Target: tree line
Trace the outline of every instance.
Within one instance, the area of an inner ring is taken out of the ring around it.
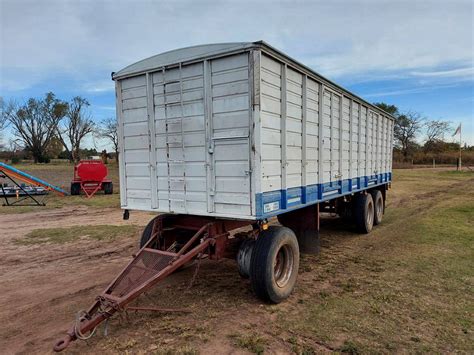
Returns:
[[[92,135],[108,140],[113,146],[118,160],[118,137],[116,119],[108,118],[96,124],[89,110],[90,103],[84,97],[76,96],[67,102],[57,98],[53,93],[49,92],[42,98],[31,98],[22,103],[11,100],[7,102],[0,96],[0,133],[10,126],[13,136],[12,144],[21,147],[30,153],[35,163],[44,163],[50,160],[52,151],[65,152],[67,158],[72,162],[78,162],[81,157],[81,148],[85,138]]]
[[[48,162],[53,152],[65,156],[72,162],[76,162],[81,158],[82,144],[87,136],[94,135],[110,142],[113,146],[118,161],[118,144],[117,123],[115,118],[108,118],[96,124],[89,110],[90,103],[84,98],[77,96],[67,102],[59,99],[50,91],[41,99],[32,98],[20,104],[14,101],[5,102],[0,96],[0,137],[6,127],[10,125],[14,138],[12,143],[21,147],[31,154],[35,163]],[[430,120],[415,111],[401,112],[397,106],[380,102],[374,104],[395,118],[394,131],[394,161],[409,162],[416,158],[418,163],[429,163],[432,158],[437,156],[439,163],[454,163],[455,155],[459,150],[459,143],[448,142],[446,138],[450,136],[454,129],[450,122],[441,120]],[[466,151],[472,151],[468,158],[474,160],[474,147],[466,147]]]
[[[395,117],[394,128],[394,161],[403,162],[414,162],[420,164],[430,164],[434,158],[439,163],[448,163],[452,164],[456,162],[460,146],[458,142],[449,142],[447,139],[451,137],[455,130],[451,122],[442,120],[433,120],[423,116],[419,113],[413,111],[401,112],[397,106],[381,102],[373,104]],[[466,150],[466,162],[474,163],[474,147],[465,146],[463,150]]]

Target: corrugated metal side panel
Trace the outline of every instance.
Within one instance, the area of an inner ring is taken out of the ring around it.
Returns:
[[[319,104],[319,90],[320,85],[315,81],[307,77],[306,94],[306,123],[305,127],[306,141],[306,185],[310,185],[318,183],[319,175],[319,171],[318,167],[319,161]]]
[[[341,125],[342,133],[341,140],[342,138],[341,145],[342,150],[341,155],[342,159],[341,164],[342,167],[341,172],[341,176],[342,180],[350,178],[350,144],[351,140],[350,131],[350,100],[344,96],[342,103],[342,116]]]
[[[213,170],[211,186],[213,205],[213,212],[222,214],[251,215],[250,176],[250,165],[249,160],[250,154],[249,129],[251,113],[250,109],[249,52],[217,59],[211,60],[212,118],[211,126],[212,134],[212,164]]]
[[[361,176],[360,170],[361,172],[360,159],[360,148],[361,150],[360,138],[361,136],[359,120],[360,114],[361,106],[358,102],[352,101],[352,108],[351,113],[352,111],[351,122],[351,142],[352,150],[351,169],[350,176]]]
[[[260,113],[261,127],[261,171],[262,175],[261,192],[277,190],[281,189],[282,166],[281,143],[281,81],[282,67],[280,63],[265,55],[261,55],[261,109]]]
[[[302,128],[303,112],[302,108],[303,104],[303,94],[302,90],[303,84],[303,75],[288,67],[286,70],[286,153],[286,162],[287,166],[286,173],[286,188],[300,187],[303,183],[302,178],[302,168],[303,164],[302,157],[302,134],[303,130]]]
[[[371,111],[369,110],[367,121],[367,170],[366,175],[370,175],[373,174],[374,170],[375,161],[374,160],[374,135],[375,131],[374,128],[374,124],[375,114]]]
[[[360,129],[361,133],[360,140],[360,148],[359,165],[362,167],[359,176],[365,176],[368,174],[367,157],[368,156],[367,151],[368,140],[367,137],[368,133],[367,132],[367,108],[364,106],[361,107],[360,122]]]
[[[120,84],[121,112],[120,111],[123,137],[123,169],[126,205],[136,208],[142,208],[147,209],[151,208],[149,150],[149,138],[147,104],[147,90],[146,75],[141,75],[136,77],[122,80]]]
[[[261,190],[257,192],[256,203],[257,217],[267,217],[312,203],[329,199],[391,181],[391,144],[393,128],[392,120],[374,111],[364,104],[343,92],[337,92],[327,87],[323,83],[291,66],[289,62],[281,61],[262,51],[260,65],[260,112]]]
[[[321,182],[336,186],[340,185],[339,181],[361,176],[368,176],[388,170],[387,164],[383,163],[382,146],[383,124],[388,125],[390,120],[374,112],[361,104],[323,86],[323,94],[321,98],[319,94],[320,86],[316,81],[303,75],[263,53],[261,61],[261,154],[262,192],[288,189]],[[322,136],[319,142],[319,102],[322,98]],[[318,157],[322,157],[322,180],[319,180]],[[318,150],[319,146],[323,147],[320,155]],[[305,119],[305,126],[303,130],[303,118]],[[303,95],[303,85],[306,90]]]
[[[341,175],[341,136],[341,96],[325,88],[323,96],[323,126],[322,130],[323,134],[323,139],[322,143],[323,149],[322,155],[323,165],[323,183],[328,183],[337,182]]]
[[[163,70],[153,74],[153,84],[155,120],[158,190],[158,200],[159,210],[180,213],[202,213],[207,211],[206,154],[206,136],[204,110],[204,79],[203,62],[195,64]]]

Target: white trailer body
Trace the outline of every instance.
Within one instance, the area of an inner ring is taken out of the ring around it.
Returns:
[[[333,83],[263,42],[202,45],[166,52],[131,65],[112,75],[116,83],[117,111],[119,132],[121,205],[123,209],[138,210],[253,220],[258,220],[388,183],[391,179],[393,128],[393,118],[387,113]]]

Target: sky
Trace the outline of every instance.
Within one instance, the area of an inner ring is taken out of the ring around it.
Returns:
[[[400,0],[250,1],[212,1],[74,0],[0,0],[0,94],[4,99],[25,100],[31,97],[40,97],[50,90],[64,101],[78,95],[89,99],[92,116],[98,121],[115,115],[115,92],[110,73],[142,59],[169,50],[198,44],[263,40],[324,76],[369,101],[394,104],[402,111],[415,111],[430,119],[450,120],[454,129],[462,122],[463,142],[474,146],[474,8],[471,0]],[[86,145],[99,149],[110,148],[105,142],[90,138]]]

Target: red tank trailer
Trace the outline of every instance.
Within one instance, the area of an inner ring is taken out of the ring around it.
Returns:
[[[103,190],[105,194],[113,194],[113,185],[111,180],[107,178],[108,172],[107,168],[103,162],[99,160],[81,160],[74,168],[74,178],[71,184],[71,195],[79,195],[82,189],[88,198],[91,198],[98,190]]]

